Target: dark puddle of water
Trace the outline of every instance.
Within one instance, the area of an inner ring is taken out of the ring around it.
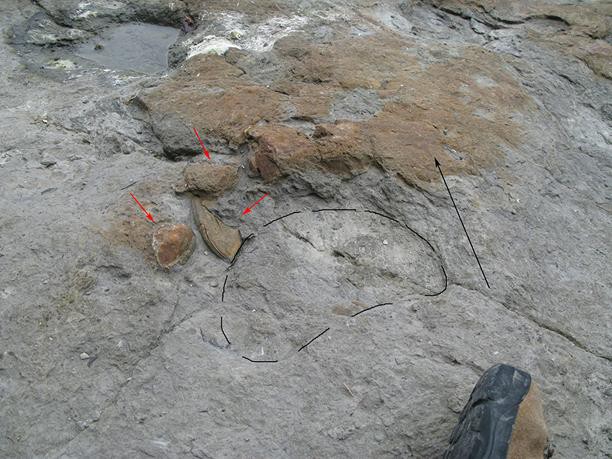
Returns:
[[[176,42],[180,30],[169,27],[139,23],[127,23],[109,28],[77,48],[75,53],[79,56],[92,61],[103,67],[111,69],[128,70],[146,73],[157,73],[168,69],[168,55],[169,47]]]

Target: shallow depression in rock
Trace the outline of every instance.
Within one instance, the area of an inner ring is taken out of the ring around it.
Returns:
[[[434,295],[444,291],[446,282],[439,257],[430,245],[398,221],[365,211],[303,211],[285,216],[258,232],[252,240],[246,243],[231,270],[223,288],[224,316],[227,332],[246,355],[259,360],[263,358],[282,359],[317,333],[332,325],[337,317],[343,320],[371,306],[385,304],[391,308],[393,302],[402,302],[413,295]]]
[[[155,73],[165,71],[168,67],[168,49],[177,39],[179,31],[171,27],[140,23],[130,23],[117,26],[106,30],[99,35],[78,47],[76,54],[81,57],[93,61],[106,68],[137,71],[144,73]]]

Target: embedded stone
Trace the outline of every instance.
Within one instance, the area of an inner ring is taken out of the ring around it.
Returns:
[[[152,244],[156,259],[161,267],[168,269],[178,264],[184,264],[192,254],[195,247],[195,242],[192,230],[187,226],[183,224],[174,224],[172,225],[164,225],[157,229],[153,235],[153,240]]]
[[[208,162],[200,162],[187,165],[183,172],[184,178],[174,189],[178,192],[182,192],[189,191],[199,195],[203,195],[207,194],[218,195],[231,188],[235,185],[238,179],[238,172],[236,167],[231,165],[222,165],[212,164]]]
[[[201,200],[197,199],[192,199],[192,206],[195,222],[204,240],[211,250],[220,257],[225,259],[230,260],[235,256],[239,249],[242,242],[240,231],[227,225],[218,217],[209,210]]]

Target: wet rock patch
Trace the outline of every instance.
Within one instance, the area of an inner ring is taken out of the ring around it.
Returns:
[[[157,73],[168,69],[168,51],[170,47],[176,40],[179,34],[179,30],[169,27],[150,24],[129,23],[116,26],[102,32],[77,48],[76,53],[79,56],[106,68],[135,71],[143,73]]]

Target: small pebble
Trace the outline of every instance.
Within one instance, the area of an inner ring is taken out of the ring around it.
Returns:
[[[233,30],[228,34],[229,39],[235,41],[240,39],[244,35],[238,30]]]
[[[80,354],[80,359],[84,360],[89,359],[90,356],[86,353],[84,352]]]
[[[210,286],[214,288],[218,287],[219,285],[219,283],[215,281],[211,283]]]
[[[383,240],[382,244],[383,242],[383,245],[388,245],[388,241],[387,240]]]

